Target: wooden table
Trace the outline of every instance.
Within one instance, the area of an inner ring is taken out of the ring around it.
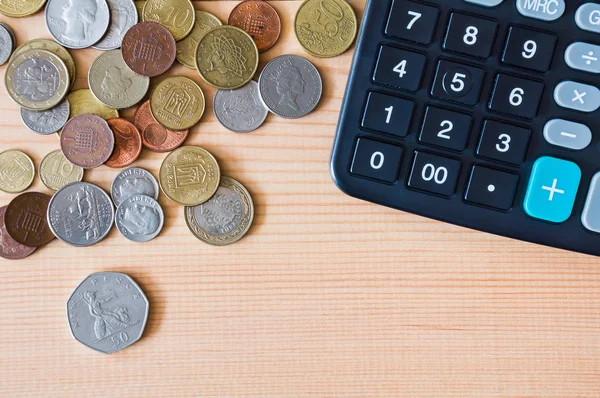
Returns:
[[[168,218],[161,237],[148,244],[131,244],[114,229],[106,241],[87,249],[72,248],[56,240],[22,262],[0,261],[0,397],[309,397],[599,397],[600,389],[600,259],[471,231],[358,201],[342,194],[330,180],[328,161],[352,53],[329,60],[312,59],[324,75],[324,99],[313,115],[289,122],[271,115],[261,130],[244,136],[228,132],[214,119],[211,106],[186,143],[205,147],[217,156],[224,174],[240,180],[251,190],[256,206],[256,221],[249,235],[238,244],[221,249],[198,242],[186,228],[182,208],[160,196]],[[93,271],[124,271],[140,282],[152,305],[146,333],[141,342],[113,356],[101,355],[72,340],[66,321],[66,300],[80,281]],[[21,124],[18,108],[2,90],[0,98],[1,150],[19,148],[32,155],[37,165],[44,155],[59,147],[56,136],[36,136]],[[282,17],[285,28],[278,46],[262,56],[262,64],[281,53],[304,54],[293,35],[292,23],[299,1],[272,1]],[[19,42],[48,36],[42,14],[21,20],[3,19],[15,29]],[[86,87],[86,72],[98,51],[72,51],[79,68],[77,88]],[[195,7],[215,13],[225,22],[236,1],[197,1]],[[118,171],[104,167],[86,173],[85,179],[108,189]],[[156,173],[164,156],[145,151],[137,165]],[[201,82],[196,73],[177,66],[171,73],[183,73]],[[354,7],[360,14],[365,0],[353,0]],[[0,204],[7,204],[13,196],[1,193]],[[33,190],[48,192],[37,178]],[[210,100],[214,90],[202,85]]]

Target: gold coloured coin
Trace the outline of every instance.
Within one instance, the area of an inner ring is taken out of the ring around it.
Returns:
[[[221,175],[219,166],[214,156],[204,149],[196,146],[185,146],[177,149],[166,157],[161,166],[159,174],[159,180],[161,189],[166,196],[175,202],[185,206],[196,206],[206,202],[213,196],[219,187]]]
[[[44,39],[35,39],[27,42],[16,48],[9,61],[9,62],[20,54],[29,50],[46,50],[51,52],[58,56],[66,65],[69,75],[70,87],[72,87],[75,82],[77,73],[76,70],[76,66],[74,61],[68,50],[59,44],[52,40]]]
[[[57,55],[45,50],[30,50],[20,54],[10,62],[5,73],[5,85],[9,95],[17,104],[26,109],[34,111],[41,111],[49,109],[59,104],[66,95],[68,88],[68,71],[65,64]]]
[[[258,69],[259,57],[258,48],[250,35],[241,29],[231,26],[222,26],[213,29],[204,36],[198,46],[195,57],[197,70],[205,81],[212,86],[223,90],[240,88],[248,83],[253,77]]]
[[[210,13],[203,11],[195,11],[196,17],[193,29],[187,37],[176,44],[177,50],[177,60],[183,65],[191,69],[195,69],[195,54],[198,44],[203,37],[212,29],[219,26],[222,26],[222,22],[217,17]]]
[[[34,164],[30,157],[21,151],[15,150],[10,150],[0,153],[0,190],[7,193],[20,193],[26,190],[33,182],[35,174],[35,169]]]
[[[119,114],[117,110],[106,106],[97,100],[89,89],[82,89],[71,92],[67,97],[71,106],[71,118],[84,114],[93,114],[101,117],[106,120],[119,117]]]
[[[177,41],[181,40],[188,36],[194,27],[195,17],[195,10],[191,0],[147,0],[142,11],[143,21],[151,21],[159,23],[166,27]]]
[[[205,98],[203,92],[198,84],[192,80],[186,77],[169,77],[157,85],[152,92],[150,99],[151,112],[155,119],[163,126],[168,129],[178,131],[187,130],[194,126],[200,121],[205,109]]]
[[[0,12],[6,16],[11,17],[25,17],[37,13],[45,4],[47,0],[7,0],[5,1],[0,1]]]
[[[131,107],[141,101],[147,93],[150,82],[150,77],[140,75],[132,71],[127,65],[123,59],[121,50],[112,50],[101,53],[91,65],[88,76],[88,85],[93,95],[101,102],[105,105],[111,108],[120,109]]]
[[[134,1],[134,3],[138,13],[140,23],[141,22],[143,22],[143,9],[145,5],[146,1],[144,0],[140,0],[138,1]]]
[[[356,15],[351,6],[344,0],[306,0],[299,8],[295,18],[295,33],[302,47],[310,54],[317,57],[328,58],[335,57],[347,51],[355,40],[358,30],[358,23]]]
[[[44,185],[54,192],[71,183],[83,181],[84,169],[69,162],[66,158],[61,150],[55,150],[44,157],[40,164],[39,170],[40,178]]]

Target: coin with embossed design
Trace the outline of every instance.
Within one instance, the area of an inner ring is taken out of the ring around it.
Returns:
[[[134,195],[143,195],[151,197],[157,200],[159,196],[159,185],[154,176],[148,171],[141,168],[133,167],[125,170],[118,174],[114,180],[111,187],[111,197],[116,206],[118,206],[126,199]]]
[[[254,81],[251,82],[245,86],[235,90],[218,90],[213,99],[213,109],[215,116],[220,123],[229,130],[234,132],[245,133],[253,131],[259,128],[265,121],[268,115],[268,110],[263,103],[259,95],[258,84]]]
[[[91,114],[99,116],[106,120],[119,117],[118,111],[103,104],[97,100],[89,89],[80,89],[70,93],[67,97],[71,106],[71,118],[85,114]]]
[[[61,148],[66,158],[72,163],[85,169],[89,169],[98,167],[105,163],[111,155],[114,149],[115,140],[114,135],[107,122],[97,115],[86,114],[73,117],[65,126],[62,131],[60,138],[60,142]]]
[[[7,193],[19,193],[24,191],[32,184],[35,174],[35,169],[34,164],[30,157],[18,150],[8,150],[0,153],[0,190]]]
[[[56,150],[51,152],[43,158],[40,164],[39,169],[40,178],[45,186],[54,192],[71,183],[82,181],[84,173],[84,169],[69,162],[64,155],[61,150]]]
[[[142,135],[142,142],[144,147],[154,152],[169,152],[181,146],[185,141],[189,134],[189,130],[179,131],[169,130],[156,121],[151,112],[150,107],[150,101],[146,101],[135,111],[133,122],[140,131]]]
[[[88,85],[93,95],[101,102],[110,108],[121,109],[133,106],[142,100],[148,90],[150,82],[150,78],[136,73],[129,68],[123,59],[121,50],[111,50],[103,53],[93,62],[90,68],[88,76]]]
[[[108,123],[113,132],[115,139],[115,145],[114,150],[110,158],[106,161],[105,165],[112,168],[122,168],[130,165],[139,157],[142,147],[142,139],[139,131],[135,126],[135,125],[125,119],[119,118],[108,120]]]
[[[22,108],[20,113],[23,122],[28,128],[36,133],[43,135],[47,135],[55,133],[63,128],[69,118],[70,112],[70,105],[68,99],[64,99],[58,106],[44,111],[32,111]]]
[[[126,199],[118,206],[115,217],[115,223],[118,229],[124,237],[134,242],[147,242],[158,236],[162,229],[164,224],[164,213],[162,208],[158,202],[152,197],[143,195],[133,195]]]
[[[49,196],[41,193],[33,192],[27,192],[20,195],[13,199],[6,208],[5,219],[6,230],[11,238],[21,244],[32,247],[40,247],[55,239],[48,225],[46,214],[50,200]]]
[[[176,58],[176,43],[174,38],[167,28],[156,22],[141,22],[132,27],[125,35],[122,44],[122,52],[125,63],[135,72],[141,75],[153,77],[163,74],[172,66]]]
[[[137,9],[138,17],[140,18],[138,18],[140,22],[143,21],[143,8],[145,5],[146,1],[144,0],[136,0],[138,1],[134,1],[136,9]]]
[[[8,25],[4,24],[5,23],[0,23],[0,65],[5,64],[9,59],[14,49],[14,34]]]
[[[212,29],[223,24],[217,17],[210,13],[196,10],[196,17],[194,27],[191,33],[184,39],[177,42],[177,60],[183,65],[191,69],[195,69],[195,55],[198,44],[203,37]]]
[[[178,131],[187,130],[194,126],[200,121],[205,109],[205,100],[203,92],[199,85],[192,80],[186,77],[177,76],[167,78],[158,84],[151,93],[150,104],[152,114],[157,121],[166,128]]]
[[[110,13],[110,24],[107,32],[103,38],[92,47],[101,50],[112,50],[120,47],[125,33],[133,26],[138,23],[138,13],[133,0],[107,0]]]
[[[6,230],[5,217],[5,213],[7,206],[0,207],[0,257],[11,260],[16,260],[25,258],[33,253],[37,249],[34,247],[30,247],[19,243],[10,237]]]
[[[232,26],[221,26],[210,31],[203,37],[198,46],[196,54],[196,67],[203,79],[209,84],[219,89],[235,89],[243,86],[250,81],[258,69],[259,57],[258,49],[253,39],[242,29]]]
[[[143,291],[132,278],[125,274],[114,272],[103,272],[90,275],[77,287],[67,302],[67,318],[72,335],[80,343],[96,351],[106,354],[111,354],[122,350],[136,343],[142,336],[148,319],[149,303]]]
[[[96,185],[84,182],[75,182],[65,186],[55,193],[48,206],[47,217],[51,232],[60,240],[73,246],[84,247],[93,245],[104,239],[109,233],[114,221],[114,210],[111,199],[106,192]]]
[[[237,26],[247,32],[254,40],[257,45],[259,52],[265,52],[274,46],[278,40],[281,32],[281,23],[280,18],[276,10],[267,2],[260,0],[247,0],[240,3],[234,8],[229,17],[229,25]]]
[[[17,56],[24,52],[34,49],[41,50],[46,50],[58,56],[65,64],[67,68],[70,80],[70,87],[72,87],[76,80],[77,72],[74,61],[68,50],[59,44],[52,40],[44,39],[34,39],[23,44],[16,49],[10,58],[9,62]]]
[[[159,174],[159,183],[164,194],[170,199],[177,203],[187,206],[195,206],[203,203],[209,200],[217,190],[220,182],[220,168],[214,156],[204,149],[196,146],[185,146],[174,151],[166,157],[161,166]]]
[[[189,35],[193,28],[195,20],[195,10],[191,0],[147,0],[143,10],[143,20],[156,22],[166,27],[172,34],[176,41],[182,40]]]
[[[110,12],[106,0],[48,0],[45,10],[45,19],[48,30],[53,38],[60,44],[68,48],[77,49],[87,48],[100,41],[107,31],[109,26],[110,16]]]
[[[252,199],[246,188],[239,182],[231,178],[223,176],[217,191],[210,200],[198,206],[185,208],[185,218],[189,229],[197,238],[211,245],[222,246],[233,244],[243,238],[251,227],[254,217],[254,207]]]
[[[31,15],[36,13],[46,4],[46,0],[5,0],[0,2],[0,12],[6,16],[11,17],[23,17]]]

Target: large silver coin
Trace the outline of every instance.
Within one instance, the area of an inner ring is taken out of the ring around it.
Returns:
[[[61,130],[69,119],[70,113],[70,105],[68,99],[65,98],[58,106],[45,111],[31,111],[21,107],[21,117],[24,124],[33,132],[43,135],[47,135],[55,133]]]
[[[0,65],[5,64],[9,59],[14,49],[14,34],[10,28],[4,23],[0,23]]]
[[[107,34],[97,43],[92,47],[101,50],[113,50],[121,47],[122,39],[127,31],[138,22],[138,12],[133,0],[107,0],[110,12],[110,23]]]
[[[118,174],[114,180],[111,187],[111,196],[114,202],[117,207],[125,200],[134,195],[143,195],[158,199],[160,190],[159,185],[155,177],[148,171],[141,168],[133,167],[125,170]]]
[[[322,80],[319,72],[315,66],[305,58],[294,55],[283,55],[272,60],[264,68],[259,79],[259,92],[264,103],[271,112],[281,117],[291,119],[303,117],[316,108],[322,96]]]
[[[153,198],[145,195],[134,195],[122,202],[119,206],[116,212],[116,225],[121,234],[131,241],[138,242],[147,242],[158,236],[162,229],[164,224],[164,213],[162,208],[158,202]]]
[[[67,48],[78,49],[89,47],[101,40],[106,33],[108,29],[110,18],[109,8],[106,0],[48,0],[45,10],[45,21],[50,34],[57,42]]]
[[[142,290],[131,277],[125,274],[113,272],[102,272],[90,275],[77,287],[67,302],[67,311],[69,327],[74,338],[85,346],[106,354],[111,354],[127,348],[137,342],[142,336],[147,322],[149,311],[149,302]]]
[[[234,90],[218,90],[215,95],[213,101],[213,108],[215,116],[220,123],[226,128],[233,132],[246,133],[256,130],[263,124],[267,117],[268,111],[260,97],[257,81],[252,81],[244,87]]]
[[[110,197],[98,186],[84,182],[75,182],[64,187],[54,194],[48,208],[48,223],[53,234],[62,241],[71,245],[82,247],[93,245],[104,239],[109,233],[114,221],[114,209]]]

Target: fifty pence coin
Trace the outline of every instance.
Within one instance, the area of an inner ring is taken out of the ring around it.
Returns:
[[[31,158],[23,152],[16,150],[8,150],[0,153],[0,190],[7,193],[19,193],[25,191],[33,182],[35,174],[35,167]]]
[[[103,272],[90,275],[77,287],[67,302],[67,318],[72,335],[79,342],[88,347],[101,353],[110,354],[120,351],[136,343],[142,336],[148,319],[149,303],[143,291],[132,278],[125,274],[113,272]]]
[[[125,170],[118,174],[114,180],[111,187],[111,196],[113,201],[117,207],[124,201],[130,197],[136,195],[142,195],[151,197],[157,200],[159,195],[159,184],[153,175],[145,169],[133,167]]]
[[[166,27],[177,41],[181,40],[188,36],[194,27],[195,17],[195,10],[191,0],[147,0],[144,6],[143,13],[143,20],[156,22]]]
[[[110,13],[110,24],[107,32],[103,38],[92,47],[99,50],[112,50],[121,47],[123,37],[128,30],[133,26],[138,23],[138,12],[133,0],[107,0]]]
[[[9,59],[14,49],[14,43],[13,34],[11,32],[10,28],[6,25],[2,23],[0,26],[0,65],[5,64]]]
[[[30,247],[19,243],[10,237],[6,230],[5,217],[5,213],[7,206],[0,207],[0,257],[11,260],[16,260],[25,258],[33,253],[37,249],[34,247]]]
[[[27,42],[17,48],[14,52],[9,62],[17,56],[24,52],[34,49],[41,50],[46,50],[58,56],[65,64],[67,68],[70,80],[69,83],[70,88],[74,85],[77,73],[75,64],[73,59],[69,52],[64,47],[52,40],[44,39],[35,39]]]
[[[66,158],[72,163],[85,169],[89,169],[98,167],[105,163],[110,157],[114,149],[115,141],[114,135],[107,122],[97,115],[86,114],[73,117],[63,128],[60,138],[60,142],[61,148]]]
[[[9,17],[23,17],[31,15],[36,13],[43,7],[47,0],[29,0],[25,1],[21,0],[15,1],[0,1],[0,13],[1,13]]]
[[[259,79],[259,92],[264,103],[271,112],[281,117],[291,119],[303,117],[315,109],[321,98],[323,89],[321,76],[316,67],[309,61],[302,57],[294,55],[283,55],[272,60],[264,68]]]
[[[110,18],[110,12],[106,0],[48,0],[45,11],[45,19],[47,27],[52,37],[60,44],[68,48],[76,49],[80,49],[89,47],[101,40],[106,33],[108,29]]]
[[[49,196],[41,193],[33,192],[28,192],[20,195],[13,199],[7,207],[5,215],[5,221],[6,229],[10,237],[19,243],[31,247],[40,247],[52,241],[55,237],[49,227],[46,216],[48,207],[50,200]]]
[[[134,195],[122,202],[117,209],[115,219],[116,226],[123,236],[134,242],[147,242],[158,236],[162,229],[164,224],[164,213],[162,208],[158,202],[153,198],[145,195]]]
[[[248,33],[254,40],[260,53],[265,52],[274,46],[280,37],[281,31],[281,20],[276,10],[267,2],[260,0],[248,0],[239,3],[230,14],[228,24],[239,27]]]
[[[53,108],[43,111],[32,111],[22,108],[20,112],[23,123],[32,131],[38,134],[47,135],[55,133],[61,130],[69,119],[70,113],[70,105],[68,99],[64,99],[60,104]]]
[[[131,165],[140,155],[142,148],[142,140],[139,130],[132,123],[125,119],[118,118],[108,120],[108,123],[113,132],[115,139],[115,146],[112,154],[105,164],[107,167],[116,168],[122,168]]]
[[[71,183],[83,181],[84,169],[69,162],[64,155],[61,150],[55,150],[44,157],[41,162],[39,168],[40,179],[44,185],[54,192]]]
[[[150,105],[150,101],[146,101],[135,111],[133,122],[140,131],[142,135],[142,142],[144,147],[154,152],[169,152],[181,146],[185,141],[189,134],[189,130],[179,131],[169,130],[156,121],[151,112]]]
[[[205,110],[205,99],[203,91],[197,83],[186,77],[177,76],[167,78],[161,82],[154,88],[150,98],[150,105],[152,114],[157,121],[166,128],[178,131],[186,130],[191,128],[199,122]]]
[[[93,95],[101,102],[110,108],[119,109],[127,108],[133,106],[142,100],[148,90],[150,82],[150,78],[136,73],[129,68],[123,59],[121,50],[111,50],[103,53],[93,62],[90,68],[88,76],[88,85]]]
[[[206,243],[217,246],[222,246],[232,244],[240,240],[250,230],[254,217],[254,208],[252,198],[244,186],[232,178],[222,176],[219,188],[213,197],[205,203],[198,206],[185,208],[185,216],[188,227],[195,236]]]
[[[104,239],[109,233],[114,221],[114,210],[112,202],[108,194],[96,185],[84,182],[76,182],[65,186],[55,193],[48,206],[47,217],[52,234],[62,241],[73,246],[84,247],[93,245]]]
[[[195,55],[198,44],[203,37],[212,29],[219,26],[222,26],[222,22],[217,17],[210,13],[209,12],[195,10],[196,17],[194,27],[192,31],[185,39],[178,41],[176,45],[177,49],[177,60],[183,65],[191,69],[195,69]]]
[[[233,132],[246,133],[256,130],[263,124],[267,117],[268,111],[260,98],[258,87],[258,83],[252,81],[244,87],[234,90],[218,90],[213,99],[213,110],[216,118],[223,126]]]
[[[99,116],[106,120],[119,117],[119,112],[115,109],[106,106],[96,99],[89,89],[80,89],[70,93],[67,98],[68,98],[71,108],[71,117],[73,117],[85,114],[91,114]]]
[[[126,33],[122,43],[122,52],[125,63],[135,72],[144,76],[154,77],[162,74],[169,70],[175,61],[176,57],[176,42],[169,30],[160,24],[155,22],[141,22],[134,26]]]

